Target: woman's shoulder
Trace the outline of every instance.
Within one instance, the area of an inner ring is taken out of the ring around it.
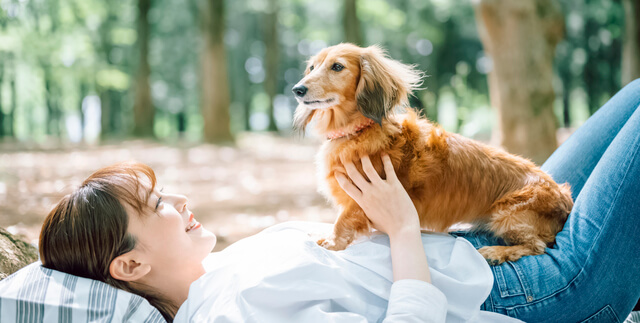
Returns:
[[[327,223],[318,222],[298,221],[288,221],[286,222],[279,223],[267,228],[261,232],[268,233],[276,232],[286,230],[296,230],[305,232],[309,234],[316,234],[331,233],[333,229],[333,224]]]

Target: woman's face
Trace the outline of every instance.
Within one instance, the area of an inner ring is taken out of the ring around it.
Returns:
[[[202,260],[211,252],[216,242],[216,236],[202,227],[196,220],[192,212],[188,209],[186,196],[164,193],[155,188],[150,194],[147,203],[151,208],[147,214],[140,215],[130,213],[135,211],[131,208],[127,210],[129,217],[129,227],[128,231],[136,237],[136,249],[144,255],[146,262],[150,264],[153,276],[172,275],[179,275],[184,272],[185,277],[202,269]]]

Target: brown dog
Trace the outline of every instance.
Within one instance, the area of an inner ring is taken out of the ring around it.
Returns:
[[[357,235],[369,233],[370,223],[360,207],[340,187],[334,177],[336,171],[345,172],[341,160],[357,162],[361,156],[369,155],[377,172],[384,178],[380,153],[385,152],[390,156],[399,179],[415,204],[422,226],[431,230],[445,232],[454,224],[462,222],[473,223],[478,230],[488,230],[503,238],[510,245],[484,247],[478,251],[493,264],[516,260],[523,256],[541,254],[562,228],[573,205],[569,185],[559,185],[530,161],[503,151],[443,130],[409,109],[405,114],[394,114],[392,109],[408,105],[408,95],[420,84],[422,74],[411,67],[389,59],[381,49],[375,46],[362,48],[349,44],[341,44],[325,49],[310,59],[304,77],[293,89],[299,103],[295,114],[294,127],[301,132],[313,118],[316,131],[327,137],[318,157],[319,169],[325,185],[321,188],[342,210],[335,224],[333,236],[317,242],[330,250],[341,250],[347,247]],[[360,163],[356,163],[358,170],[365,176]]]

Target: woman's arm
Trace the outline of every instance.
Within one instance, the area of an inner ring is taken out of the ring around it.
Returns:
[[[361,157],[362,167],[370,182],[365,179],[357,170],[354,164],[350,162],[343,163],[351,182],[343,173],[336,173],[336,178],[340,186],[358,203],[377,230],[384,232],[389,235],[394,280],[413,279],[430,282],[430,277],[427,260],[421,238],[419,218],[414,205],[405,189],[397,178],[389,156],[385,154],[382,158],[387,180],[382,180],[375,170],[368,156]]]
[[[368,156],[361,158],[363,169],[370,181],[366,180],[357,170],[352,162],[343,163],[351,182],[343,173],[337,173],[336,178],[339,184],[361,207],[376,229],[389,235],[394,283],[391,288],[386,316],[383,322],[387,323],[400,322],[406,323],[419,322],[430,322],[437,323],[445,321],[446,315],[447,301],[443,293],[430,283],[431,279],[426,256],[422,242],[418,215],[414,205],[408,194],[397,178],[389,156],[383,154],[382,159],[387,180],[382,180],[375,170]]]

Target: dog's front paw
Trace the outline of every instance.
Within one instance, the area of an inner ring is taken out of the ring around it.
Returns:
[[[344,250],[346,248],[346,244],[342,244],[338,242],[341,241],[333,238],[323,238],[318,240],[317,239],[317,244],[326,249],[334,251]]]
[[[317,244],[322,247],[330,250],[332,249],[329,249],[335,245],[331,238],[322,238],[318,240],[317,239]]]

